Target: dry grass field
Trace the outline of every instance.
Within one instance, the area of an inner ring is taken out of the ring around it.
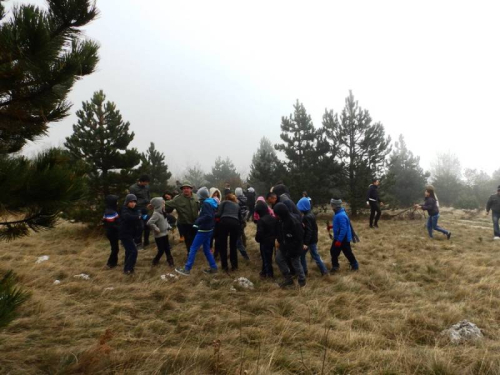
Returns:
[[[342,255],[340,273],[322,279],[316,266],[309,261],[310,271],[307,285],[304,289],[281,290],[273,282],[259,280],[260,260],[257,247],[253,240],[254,224],[248,226],[250,262],[241,261],[240,271],[235,274],[204,275],[201,271],[207,264],[201,252],[190,277],[164,281],[160,276],[174,271],[165,265],[155,268],[149,266],[156,250],[154,246],[140,252],[135,277],[126,277],[120,269],[106,270],[104,266],[109,252],[106,238],[93,235],[79,225],[63,223],[55,229],[12,242],[0,244],[0,271],[15,270],[24,289],[32,293],[30,300],[21,308],[19,317],[6,329],[0,332],[0,374],[372,374],[500,374],[500,242],[493,242],[490,218],[456,211],[442,213],[440,224],[454,233],[451,242],[437,235],[437,240],[428,240],[423,221],[381,221],[380,230],[369,230],[365,221],[353,223],[361,239],[353,248],[360,264],[360,272],[352,273]],[[453,345],[440,335],[441,331],[464,319],[472,321],[483,330],[484,340],[474,343]],[[329,266],[330,241],[324,228],[324,220],[320,220],[320,253]],[[241,275],[255,282],[255,289],[230,291],[234,279]],[[178,266],[185,258],[184,245],[176,245],[173,252]],[[35,265],[38,256],[49,255],[48,261]],[[82,273],[90,274],[90,280],[77,279],[73,276]],[[57,278],[62,284],[52,285]]]

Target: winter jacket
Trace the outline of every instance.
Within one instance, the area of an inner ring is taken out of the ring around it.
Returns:
[[[315,216],[310,210],[309,212],[305,213],[302,218],[302,222],[304,226],[304,245],[309,246],[312,244],[318,244],[318,228]]]
[[[163,207],[164,202],[163,198],[154,198],[151,200],[151,204],[154,208],[154,211],[152,215],[147,224],[154,232],[155,238],[163,237],[168,235],[168,230],[171,228],[168,221],[165,217]]]
[[[137,198],[137,203],[136,207],[139,209],[146,209],[151,200],[149,186],[143,186],[136,183],[129,187],[129,190],[130,194],[134,194]]]
[[[500,214],[500,195],[498,194],[494,194],[489,197],[486,207],[486,211],[489,212],[490,210],[494,213],[496,214]]]
[[[247,206],[251,209],[255,207],[256,199],[256,194],[254,189],[253,188],[249,188],[246,193],[245,195],[247,199]]]
[[[208,198],[203,201],[201,208],[200,214],[194,224],[198,229],[199,232],[208,232],[213,230],[215,225],[215,216],[217,209],[218,205],[216,201],[212,198]]]
[[[256,201],[255,211],[254,214],[253,218],[254,222],[258,222],[259,218],[260,220],[260,215],[258,214],[257,209],[258,205],[262,204],[266,207],[269,214],[270,215],[273,217],[275,216],[273,210],[268,206],[266,201],[264,197],[263,196],[259,196]]]
[[[278,198],[280,199],[280,203],[283,203],[288,209],[290,213],[294,216],[300,221],[302,220],[300,212],[295,204],[290,198],[287,194],[283,194]]]
[[[335,214],[333,220],[333,229],[334,241],[338,241],[343,242],[343,241],[352,242],[352,234],[350,220],[346,213],[344,208],[340,208],[335,211]]]
[[[277,225],[277,239],[280,245],[280,250],[288,257],[297,257],[303,254],[303,244],[304,230],[301,221],[296,218],[295,215],[291,214],[286,206],[282,203],[278,203],[273,210],[279,218]]]
[[[192,225],[196,220],[198,216],[199,204],[198,199],[194,193],[190,198],[185,197],[182,193],[171,200],[164,203],[168,213],[175,209],[178,214],[178,224],[188,224]]]
[[[120,213],[121,221],[119,236],[120,239],[127,239],[132,240],[140,235],[142,230],[142,226],[141,211],[136,207],[132,209],[125,205],[122,208]]]
[[[378,190],[378,186],[372,184],[371,186],[370,184],[367,194],[366,202],[380,202],[379,194]]]
[[[273,192],[278,196],[278,200],[281,195],[286,194],[290,197],[290,192],[287,186],[283,184],[278,184],[272,188],[272,192]]]
[[[223,198],[223,197],[220,190],[214,187],[210,188],[209,192],[210,198],[213,198],[215,193],[218,192],[219,196],[219,200],[222,200]]]
[[[248,210],[247,199],[243,193],[242,189],[241,188],[237,188],[236,191],[237,200],[241,210],[241,214],[243,218],[246,218],[248,214]]]
[[[216,217],[221,219],[228,218],[233,219],[237,221],[241,224],[243,220],[243,218],[239,204],[232,201],[226,200],[221,203],[217,212]]]
[[[263,204],[258,202],[256,206],[256,212],[258,212],[260,219],[257,223],[257,229],[255,237],[256,242],[264,245],[273,246],[274,248],[276,237],[276,231],[277,221],[275,217],[269,214],[267,204]]]
[[[426,197],[423,205],[421,205],[421,208],[428,211],[429,216],[434,216],[438,214],[439,214],[439,208],[437,202],[434,198],[430,197]]]
[[[105,199],[105,206],[106,206],[102,220],[105,228],[108,235],[118,234],[120,227],[120,217],[117,211],[118,211],[117,204],[118,200],[118,196],[114,195],[108,195]]]

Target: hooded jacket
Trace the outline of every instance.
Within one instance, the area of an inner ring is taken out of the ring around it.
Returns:
[[[293,202],[287,194],[282,194],[279,198],[280,203],[283,203],[288,208],[289,212],[295,216],[300,222],[301,220],[301,214],[294,202]]]
[[[108,235],[114,235],[118,234],[120,227],[120,217],[118,213],[118,205],[117,207],[118,200],[118,196],[114,195],[108,195],[105,199],[105,209],[102,221]]]
[[[273,217],[275,217],[273,209],[268,205],[264,197],[263,196],[259,196],[256,201],[256,206],[262,202],[267,208],[269,214]],[[260,215],[255,210],[253,218],[254,222],[258,222],[259,218],[260,220]]]
[[[316,219],[314,215],[311,211],[310,201],[306,196],[298,201],[297,207],[303,214],[302,218],[302,222],[304,226],[304,245],[309,246],[318,242],[318,229]]]
[[[240,206],[242,218],[246,218],[248,214],[248,212],[247,198],[243,193],[243,192],[242,188],[236,188],[235,190],[235,194],[237,198],[239,206]]]
[[[338,241],[342,242],[345,241],[349,242],[352,241],[352,234],[350,220],[346,213],[344,208],[341,207],[335,210],[335,214],[333,220],[333,229],[334,241]]]
[[[165,205],[168,212],[170,212],[175,209],[178,215],[178,225],[187,224],[192,225],[196,220],[198,216],[199,204],[197,196],[193,193],[189,199],[182,194],[178,195],[170,201],[165,202]]]
[[[132,240],[137,237],[141,232],[142,228],[142,224],[141,213],[137,206],[132,209],[126,205],[130,202],[137,199],[134,194],[129,194],[126,198],[124,204],[121,209],[120,218],[121,216],[121,222],[119,234],[119,239]]]
[[[215,225],[215,214],[217,210],[218,205],[216,201],[212,198],[208,198],[203,201],[199,217],[196,220],[194,224],[198,229],[199,232],[208,232],[213,230]]]
[[[257,229],[255,237],[256,242],[260,243],[262,245],[266,245],[274,248],[276,237],[276,231],[277,221],[275,217],[270,215],[268,209],[267,204],[261,201],[257,201],[255,208],[256,213],[259,215],[260,219],[257,223]]]
[[[278,203],[274,208],[275,215],[279,218],[277,225],[277,239],[280,245],[280,249],[287,257],[297,257],[301,255],[303,251],[303,242],[304,232],[302,224],[295,216],[296,215],[290,213],[287,207],[282,203]]]
[[[147,224],[154,232],[155,238],[163,237],[168,235],[168,231],[171,227],[169,224],[167,219],[164,214],[163,207],[164,202],[163,198],[160,197],[151,199],[151,204],[154,209],[154,211],[150,219]]]
[[[217,192],[218,192],[219,196],[219,200],[222,200],[223,198],[223,197],[220,190],[214,187],[213,187],[211,188],[210,188],[209,192],[210,198],[214,198],[214,193]]]
[[[135,206],[139,209],[146,209],[151,200],[149,186],[144,186],[140,185],[136,183],[129,187],[129,191],[131,195],[132,194],[136,196],[137,200],[137,206]]]

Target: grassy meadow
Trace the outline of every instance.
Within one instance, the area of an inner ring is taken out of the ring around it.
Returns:
[[[309,257],[309,275],[305,289],[280,290],[274,282],[259,279],[260,257],[257,244],[253,240],[254,224],[247,226],[250,262],[240,259],[240,270],[233,274],[205,275],[206,262],[201,251],[190,277],[162,280],[160,275],[175,272],[165,264],[152,268],[151,261],[156,252],[155,244],[139,252],[135,276],[123,276],[122,267],[108,271],[105,266],[110,247],[104,236],[97,236],[78,224],[62,223],[55,229],[8,243],[0,243],[0,272],[15,269],[21,286],[33,294],[21,308],[18,319],[0,333],[0,373],[7,374],[500,374],[500,241],[492,241],[491,218],[460,211],[442,211],[440,225],[454,232],[450,242],[437,232],[435,241],[428,239],[423,220],[383,220],[378,230],[370,230],[365,220],[352,222],[362,241],[352,247],[360,265],[360,272],[352,273],[342,254],[340,273],[322,278]],[[452,345],[439,332],[466,318],[479,326],[486,337],[480,342]],[[325,219],[319,219],[320,234],[319,251],[329,267],[330,240],[325,229]],[[175,237],[173,252],[177,266],[184,262],[186,248]],[[254,290],[241,289],[232,281],[239,276],[247,277],[256,285]],[[37,257],[48,254],[48,261],[36,265]],[[90,280],[75,278],[80,273],[90,274]],[[125,253],[120,249],[120,266]]]

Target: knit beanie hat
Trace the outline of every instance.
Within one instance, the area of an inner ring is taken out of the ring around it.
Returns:
[[[124,204],[125,205],[126,205],[130,202],[132,201],[136,201],[137,203],[137,197],[133,194],[128,194],[125,199]]]
[[[206,187],[202,187],[197,191],[197,195],[200,200],[208,199],[209,197],[209,191]]]
[[[335,206],[340,207],[342,204],[342,200],[340,198],[336,199],[337,198],[333,198],[330,200],[330,204],[333,206]]]

